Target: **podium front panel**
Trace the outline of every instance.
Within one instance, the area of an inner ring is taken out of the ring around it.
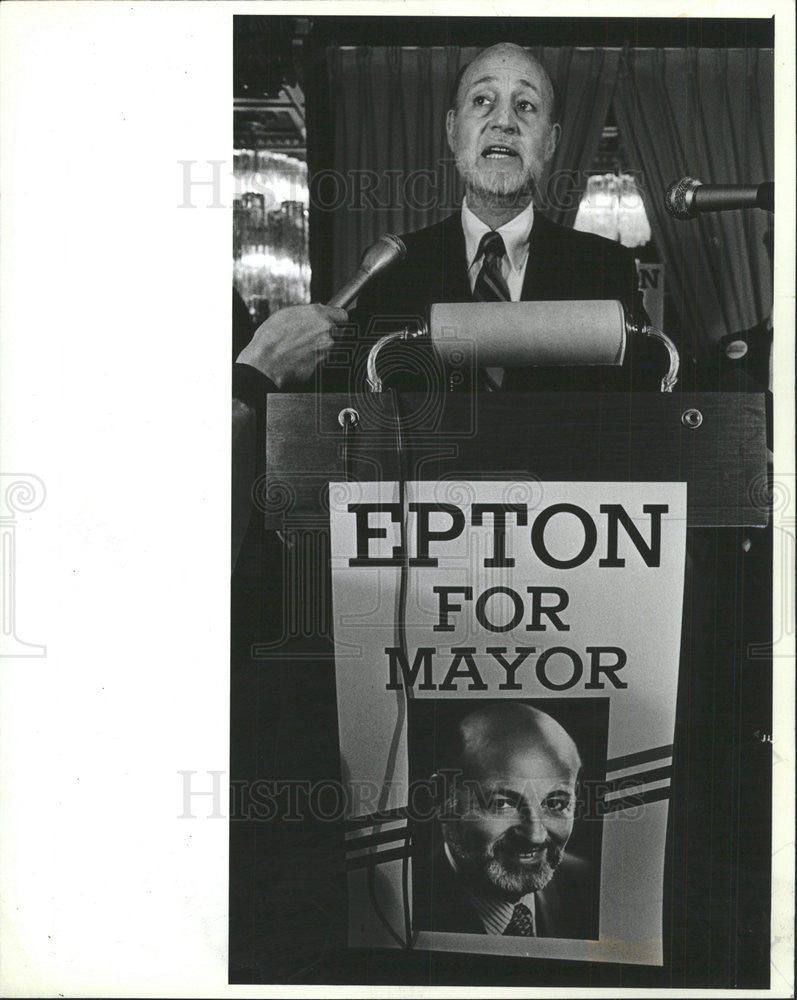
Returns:
[[[265,527],[279,528],[288,523],[322,527],[328,523],[327,483],[350,477],[360,482],[457,479],[643,482],[686,482],[688,486],[688,527],[763,527],[767,524],[766,422],[764,396],[760,394],[595,394],[450,393],[432,400],[416,394],[386,393],[366,395],[273,395],[268,400],[265,511]],[[345,408],[356,410],[358,421],[345,438],[338,416]]]

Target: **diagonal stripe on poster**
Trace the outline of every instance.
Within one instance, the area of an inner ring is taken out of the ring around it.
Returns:
[[[682,483],[443,482],[330,484],[330,503],[336,671],[341,765],[352,803],[347,841],[350,945],[395,947],[661,965],[664,862],[674,734],[685,559],[686,485]],[[528,917],[522,935],[511,915],[520,901]]]

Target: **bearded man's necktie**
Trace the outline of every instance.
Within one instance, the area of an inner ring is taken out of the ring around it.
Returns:
[[[501,269],[501,263],[506,253],[505,245],[500,234],[494,231],[489,231],[482,236],[476,258],[483,257],[483,263],[474,285],[473,296],[476,301],[489,302],[510,301],[511,297]],[[499,368],[483,369],[480,373],[480,383],[483,390],[495,391],[500,388],[503,378],[503,370]]]
[[[521,936],[531,937],[535,936],[534,919],[531,910],[522,903],[517,903],[514,907],[512,918],[503,933],[504,935]]]
[[[505,301],[511,301],[509,290],[501,270],[501,262],[506,253],[504,242],[500,234],[494,231],[490,231],[483,236],[478,249],[477,258],[483,257],[483,263],[474,285],[473,296],[476,301],[490,302]]]

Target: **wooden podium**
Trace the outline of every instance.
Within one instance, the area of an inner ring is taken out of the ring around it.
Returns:
[[[264,580],[274,578],[271,594],[290,586],[307,606],[309,593],[322,600],[329,564],[329,482],[430,481],[683,482],[687,484],[687,566],[664,897],[665,957],[663,969],[529,962],[469,955],[435,955],[433,976],[428,954],[349,950],[343,936],[346,885],[339,825],[305,819],[301,826],[303,849],[296,848],[297,824],[254,821],[231,826],[232,885],[238,897],[230,918],[253,969],[278,939],[295,950],[298,941],[271,929],[255,930],[271,911],[283,918],[286,902],[264,903],[250,873],[263,863],[272,874],[285,864],[294,872],[289,908],[302,920],[302,955],[324,955],[316,974],[318,982],[358,982],[364,959],[375,981],[441,985],[448,983],[543,986],[762,987],[769,969],[769,846],[771,839],[771,747],[765,740],[771,715],[771,577],[765,396],[715,393],[441,394],[433,399],[411,393],[273,394],[267,404],[265,467],[255,499],[263,536],[273,536],[270,565],[255,551],[242,603],[253,619],[266,604]],[[244,635],[233,687],[234,749],[232,777],[254,780],[310,775],[315,780],[340,780],[333,742],[337,724],[331,617],[321,613],[310,634],[299,621],[293,634],[260,642],[258,621]],[[305,580],[319,579],[318,589],[292,578],[291,559]],[[274,528],[298,543],[292,550],[273,537]],[[308,538],[307,558],[295,554]],[[327,902],[319,917],[319,892]]]
[[[764,395],[704,393],[688,394],[523,394],[513,393],[447,394],[434,401],[420,395],[388,392],[351,397],[344,394],[271,396],[268,403],[266,464],[265,523],[269,528],[324,526],[327,483],[349,479],[369,481],[468,479],[563,481],[687,482],[689,527],[763,527],[767,524],[766,489],[766,429]],[[345,410],[356,411],[356,424],[344,433]]]

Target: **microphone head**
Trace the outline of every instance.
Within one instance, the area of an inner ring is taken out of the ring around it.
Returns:
[[[669,214],[680,220],[688,220],[696,217],[697,211],[695,204],[695,192],[703,184],[698,180],[689,177],[685,177],[670,186],[665,195],[665,206]]]
[[[378,272],[404,259],[407,253],[405,244],[398,236],[391,234],[383,234],[369,247],[364,251],[359,268],[370,275]]]

